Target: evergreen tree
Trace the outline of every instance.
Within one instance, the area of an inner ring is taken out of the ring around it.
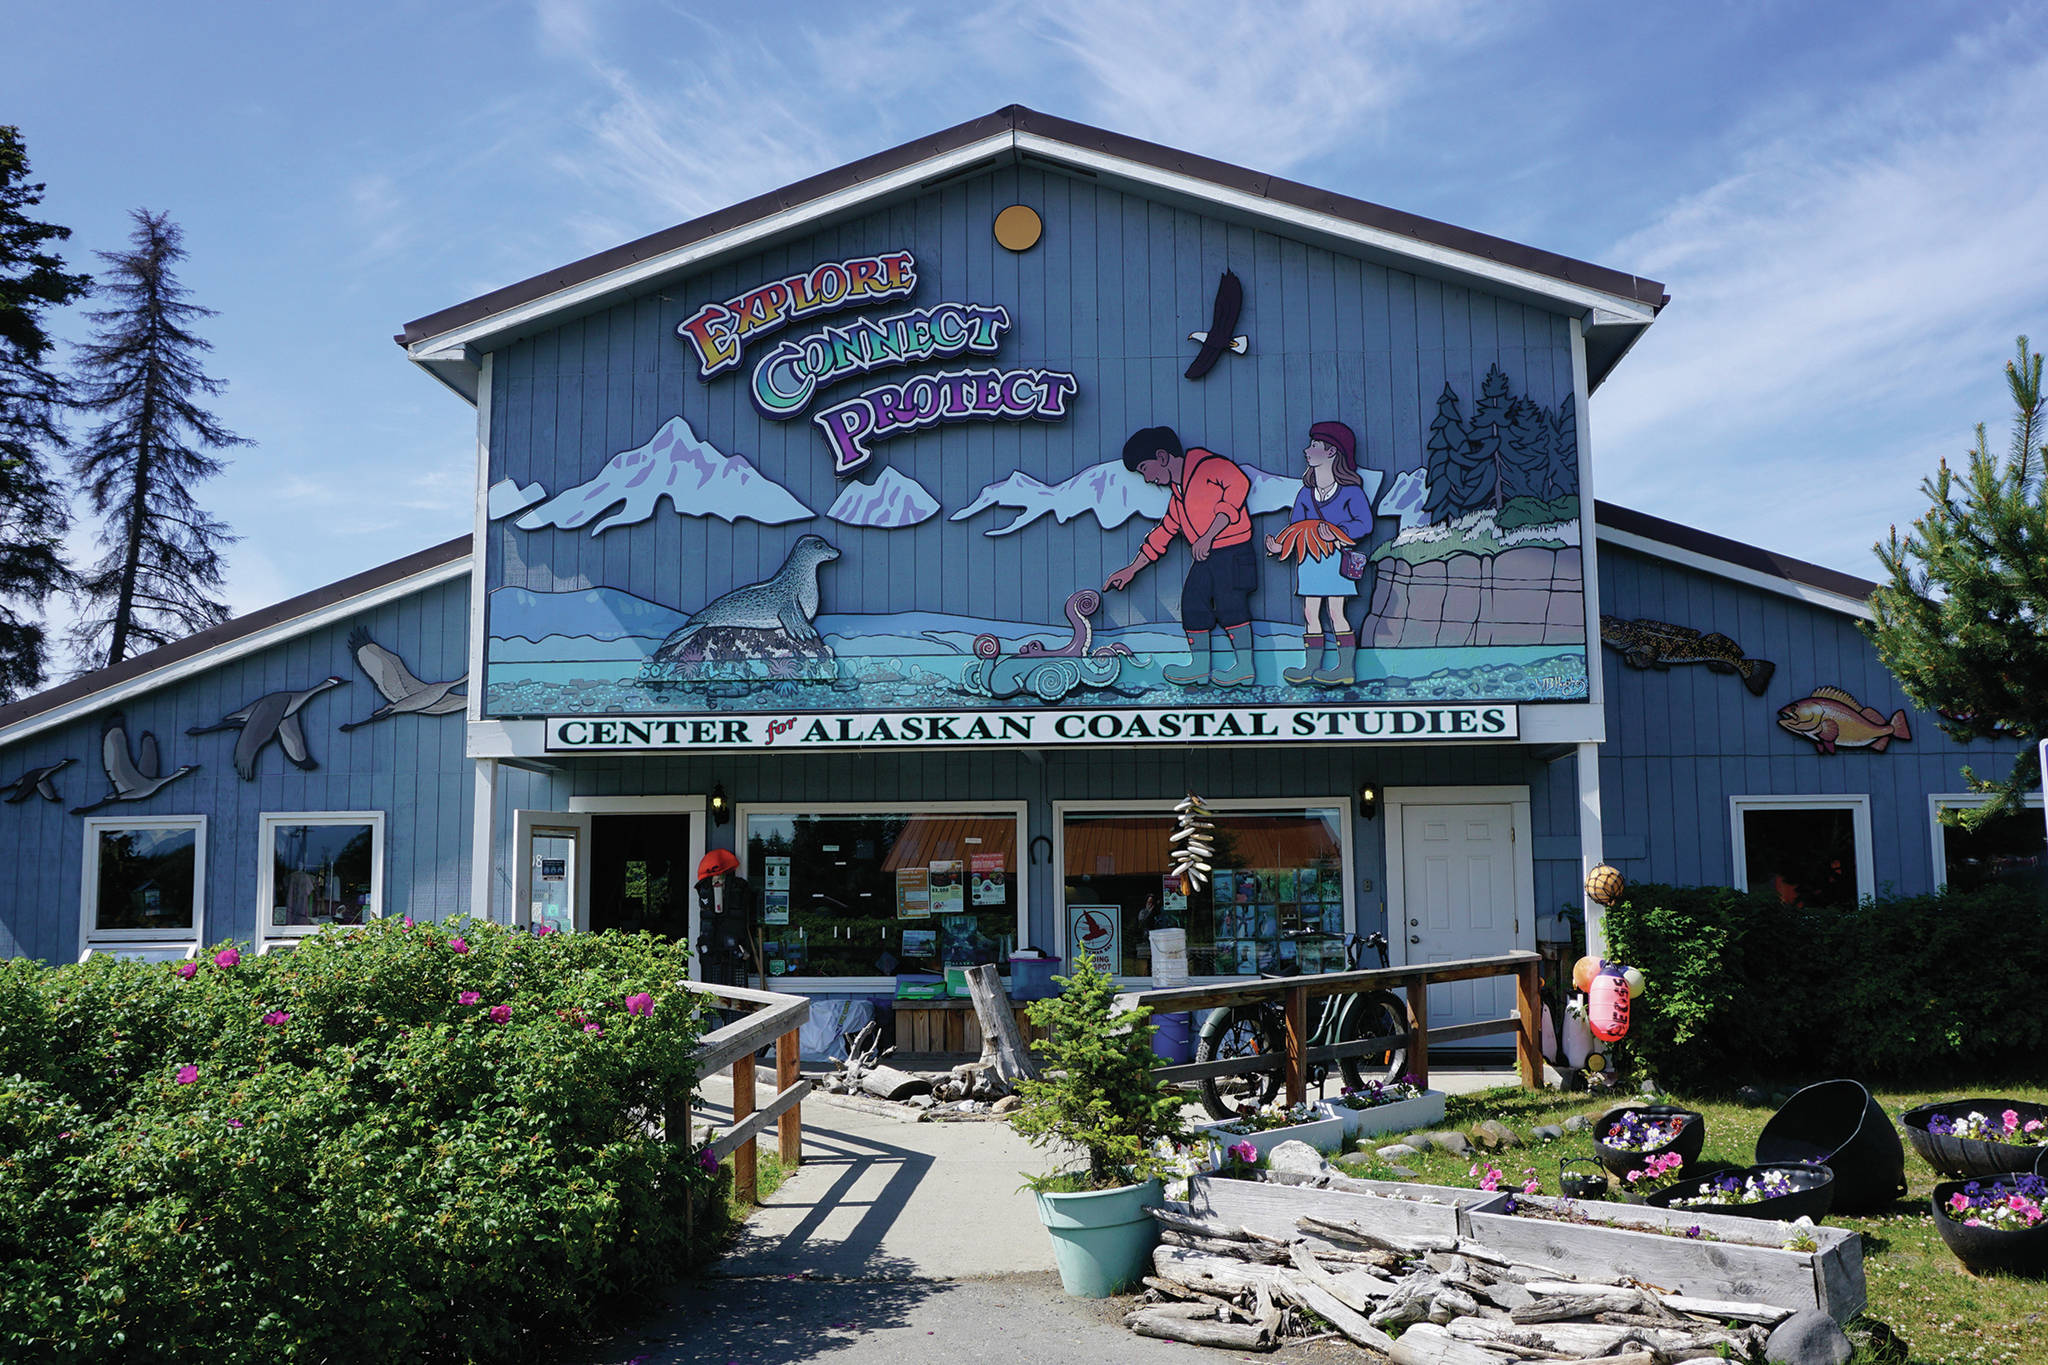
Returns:
[[[2048,478],[2047,414],[2042,395],[2043,360],[2021,335],[2016,361],[2006,364],[2006,379],[2016,409],[2009,450],[2002,460],[1991,453],[1982,423],[1961,476],[1942,461],[1936,475],[1921,485],[1931,505],[1903,540],[1894,525],[1887,540],[1874,547],[1891,580],[1872,594],[1873,619],[1864,628],[1912,701],[1936,713],[1942,729],[1958,740],[2048,736]],[[2036,751],[2028,744],[2003,778],[1980,779],[1968,766],[1961,770],[1971,789],[1991,798],[1980,808],[1943,814],[1965,828],[2020,810],[2026,790],[2041,783]]]
[[[1576,497],[1579,492],[1579,456],[1576,433],[1575,394],[1567,394],[1552,420],[1551,448],[1552,454],[1547,486],[1549,498]]]
[[[86,295],[91,283],[88,275],[69,273],[50,244],[69,239],[70,229],[38,221],[28,213],[41,202],[44,184],[27,182],[28,159],[17,128],[0,124],[0,703],[37,686],[43,678],[47,651],[41,611],[49,595],[68,586],[70,576],[60,552],[69,521],[68,505],[48,473],[47,453],[65,446],[56,416],[67,400],[67,385],[43,363],[53,342],[44,327],[43,313]]]
[[[214,312],[191,302],[172,270],[184,257],[181,231],[166,215],[137,210],[130,251],[100,254],[112,269],[109,285],[119,304],[90,315],[97,328],[93,342],[80,349],[84,407],[102,418],[73,456],[93,511],[104,519],[100,540],[107,553],[79,583],[83,611],[73,639],[85,667],[110,666],[140,651],[206,628],[226,618],[226,606],[214,596],[222,584],[221,550],[236,537],[197,505],[192,485],[223,471],[225,463],[208,452],[248,443],[221,426],[199,401],[223,393],[225,384],[200,370],[200,354],[211,347],[191,326]]]
[[[1467,510],[1490,506],[1498,512],[1510,494],[1511,475],[1505,429],[1514,400],[1509,379],[1497,363],[1492,364],[1482,383],[1481,393],[1469,431],[1471,440],[1465,453],[1465,481],[1460,493]]]
[[[1549,416],[1542,407],[1525,397],[1519,397],[1508,409],[1506,439],[1511,486],[1507,497],[1524,496],[1542,499],[1551,496],[1547,491],[1551,460],[1551,429]]]
[[[1437,403],[1437,413],[1430,426],[1425,451],[1427,499],[1423,507],[1430,521],[1441,524],[1462,512],[1454,469],[1458,457],[1468,443],[1468,436],[1462,420],[1460,400],[1447,381]]]

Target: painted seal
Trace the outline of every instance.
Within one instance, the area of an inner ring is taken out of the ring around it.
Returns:
[[[714,627],[757,630],[780,630],[796,641],[813,641],[819,636],[812,623],[820,607],[819,567],[840,557],[840,551],[816,534],[806,534],[796,541],[780,568],[769,579],[737,588],[707,604],[667,637],[654,655],[655,661],[670,661],[696,633]]]

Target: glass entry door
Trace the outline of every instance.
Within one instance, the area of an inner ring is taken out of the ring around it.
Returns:
[[[543,926],[562,933],[588,930],[590,816],[579,813],[515,810],[513,924],[528,927]]]

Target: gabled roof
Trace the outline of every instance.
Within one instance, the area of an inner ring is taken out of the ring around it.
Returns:
[[[465,535],[223,623],[109,667],[96,670],[0,707],[0,745],[119,703],[126,698],[292,638],[337,620],[467,572],[472,537]]]
[[[471,571],[471,537],[463,536],[230,621],[190,637],[0,707],[0,745],[117,704],[127,698],[307,632]],[[1596,531],[1600,542],[1662,558],[1854,616],[1869,618],[1868,600],[1877,583],[1606,502],[1596,502]]]
[[[1581,316],[1586,324],[1589,383],[1595,388],[1668,301],[1661,283],[1321,189],[1013,105],[530,278],[407,323],[396,339],[417,363],[474,402],[481,355],[522,337],[793,234],[828,216],[870,207],[878,200],[922,193],[938,182],[1017,162],[1033,162],[1227,215],[1276,221],[1293,235],[1319,239],[1422,275],[1471,282]]]

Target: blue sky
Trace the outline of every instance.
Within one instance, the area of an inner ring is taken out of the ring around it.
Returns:
[[[0,119],[21,125],[49,220],[73,227],[72,261],[124,242],[131,207],[168,211],[187,231],[186,284],[221,315],[208,325],[227,425],[256,442],[202,498],[245,537],[231,552],[230,600],[245,611],[468,530],[472,411],[404,361],[390,337],[406,319],[1013,101],[1663,280],[1674,303],[1593,401],[1590,427],[1600,496],[1847,570],[1875,575],[1870,542],[1922,511],[1918,481],[1986,420],[2002,446],[2007,405],[1998,371],[2019,331],[2048,340],[2048,133],[2040,114],[2048,57],[2043,7],[1937,3],[1557,4],[1116,4],[1109,0],[919,5],[598,3],[109,4],[19,7],[9,35],[37,60],[11,63]]]

